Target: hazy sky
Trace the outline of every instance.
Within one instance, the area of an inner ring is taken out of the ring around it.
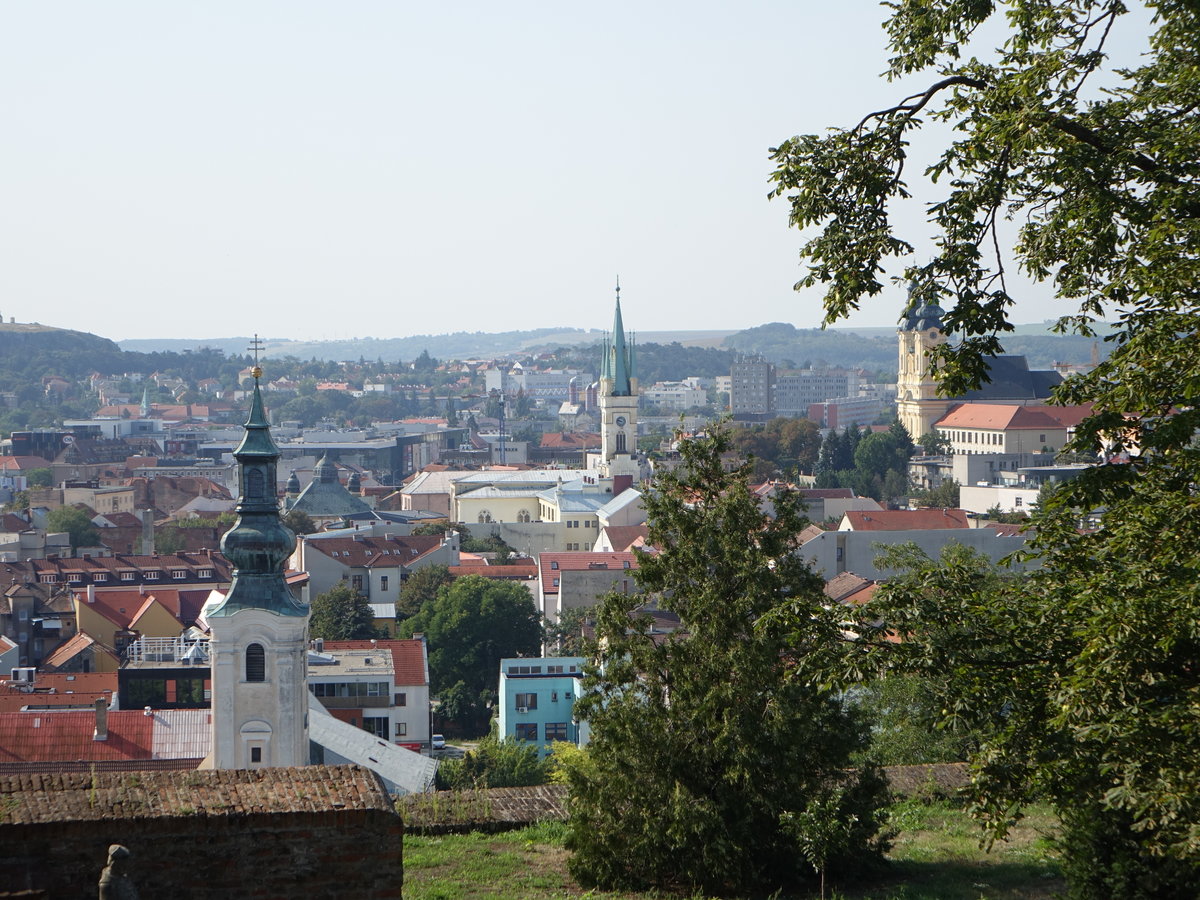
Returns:
[[[811,328],[821,319],[816,296],[795,295],[800,235],[786,226],[786,205],[767,201],[768,148],[791,134],[851,124],[864,112],[896,101],[904,90],[877,77],[886,60],[879,7],[869,0],[758,2],[352,2],[163,2],[10,2],[0,10],[0,314],[112,337],[213,337],[252,332],[304,339],[566,326],[608,327],[618,272],[629,329],[741,329],[774,320]],[[894,325],[903,299],[899,291],[865,310],[858,324]],[[1017,321],[1039,321],[1057,313],[1041,288],[1018,308]]]

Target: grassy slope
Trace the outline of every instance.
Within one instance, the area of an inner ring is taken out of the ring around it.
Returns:
[[[978,829],[962,811],[945,804],[926,805],[912,801],[899,804],[892,811],[893,828],[899,832],[890,857],[894,863],[884,883],[871,886],[830,884],[828,896],[856,900],[1011,900],[1018,898],[1048,900],[1063,887],[1046,836],[1054,830],[1054,818],[1047,810],[1034,808],[1006,843],[996,845],[989,854],[979,848]],[[566,872],[567,853],[561,844],[566,827],[558,823],[548,823],[500,835],[477,834],[437,837],[406,836],[404,896],[411,900],[539,900],[587,896],[603,900],[650,900],[659,894],[585,891]],[[777,899],[816,897],[816,890],[808,894],[782,895]]]

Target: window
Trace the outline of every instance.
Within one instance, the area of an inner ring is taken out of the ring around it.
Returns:
[[[393,705],[399,707],[406,707],[406,693],[396,693],[394,696],[394,700]]]
[[[531,515],[527,510],[523,509],[518,512],[517,521],[523,523],[527,523],[531,521]]]
[[[407,727],[405,722],[395,722],[395,737],[403,737],[407,735]]]
[[[361,593],[363,586],[363,575],[354,575],[352,578],[352,586],[355,591]]]
[[[551,564],[551,569],[555,570],[559,569],[559,565],[558,561],[552,561]]]
[[[175,580],[183,580],[186,578],[187,574],[186,570],[175,569],[177,570],[172,570],[172,578]]]
[[[564,670],[563,665],[547,665],[547,674],[562,674]]]
[[[478,523],[483,524],[492,523],[493,519],[489,510],[481,510],[478,515],[477,519]]]
[[[161,573],[158,571],[146,571],[144,574],[144,578],[148,581],[155,581],[159,580]]]
[[[389,576],[380,576],[380,591],[384,592],[388,591],[389,583]]]
[[[56,583],[58,579],[56,574],[44,574],[38,577],[41,583],[46,583],[51,584]]]
[[[257,643],[252,643],[246,648],[245,663],[245,681],[250,682],[265,682],[265,652],[263,646]]]
[[[545,739],[547,742],[554,741],[563,741],[567,740],[567,723],[547,723],[545,727]]]
[[[1023,506],[1023,498],[1019,496],[1015,498],[1015,506],[1019,507]]]
[[[67,579],[68,583],[76,584],[81,583],[83,578],[82,574],[73,573],[67,575]]]
[[[537,731],[538,727],[536,723],[520,723],[515,726],[515,736],[518,741],[538,741]]]
[[[108,577],[107,573],[102,572],[98,572],[93,574],[93,581],[97,583],[101,583],[106,582]]]
[[[136,573],[131,571],[125,571],[121,573],[121,581],[131,581],[135,580]]]
[[[261,763],[262,759],[262,748],[259,746],[254,746],[250,748],[250,759],[251,763]]]
[[[213,574],[213,569],[200,569],[197,575],[201,578],[211,578]]]
[[[362,729],[377,737],[385,739],[388,737],[388,729],[389,721],[387,717],[363,717]]]
[[[537,709],[537,693],[517,693],[515,696],[515,706],[518,708],[523,708],[531,710]]]
[[[264,476],[261,470],[253,469],[246,474],[246,495],[247,499],[262,499],[264,495]]]

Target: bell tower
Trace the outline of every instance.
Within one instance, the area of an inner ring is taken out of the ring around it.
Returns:
[[[226,597],[213,596],[203,614],[211,629],[213,759],[215,768],[249,768],[306,765],[309,759],[307,674],[308,607],[294,599],[284,577],[284,566],[295,546],[295,536],[280,520],[276,492],[276,471],[279,451],[270,434],[259,386],[262,371],[257,364],[259,344],[256,336],[253,347],[256,358],[252,404],[243,439],[233,454],[239,465],[238,521],[222,540],[222,551],[234,566],[232,584]]]
[[[637,419],[638,403],[637,380],[634,374],[633,346],[627,342],[623,326],[618,279],[613,331],[606,342],[602,360],[598,396],[601,421],[601,447],[599,469],[606,478],[615,475],[632,475],[636,480],[640,475],[640,465],[637,460]]]
[[[951,400],[938,396],[929,354],[936,347],[946,341],[941,317],[945,312],[935,303],[927,303],[909,312],[898,329],[899,353],[897,391],[897,416],[914,441],[931,430],[934,423],[944,415],[952,404]]]

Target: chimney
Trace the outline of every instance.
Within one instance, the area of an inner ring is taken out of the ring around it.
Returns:
[[[99,698],[94,702],[96,722],[93,741],[106,741],[108,737],[107,718],[108,706],[107,701],[103,698]]]
[[[631,475],[625,474],[623,475],[615,475],[613,478],[613,492],[614,496],[618,496],[632,486],[633,480]]]
[[[86,591],[86,602],[89,604],[94,604],[95,600],[95,588],[94,584],[88,584]]]
[[[154,532],[153,509],[142,509],[140,513],[142,524],[141,553],[148,556],[154,552],[155,536]]]

